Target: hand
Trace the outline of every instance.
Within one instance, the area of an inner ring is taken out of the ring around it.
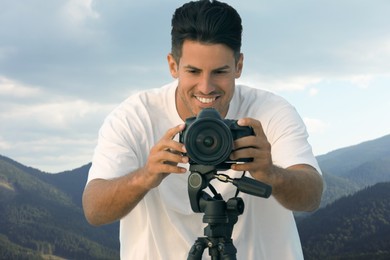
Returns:
[[[146,164],[143,169],[146,177],[147,178],[146,182],[151,188],[155,187],[159,185],[163,179],[171,173],[181,174],[187,172],[186,168],[180,167],[179,168],[178,163],[188,163],[188,157],[183,155],[186,151],[184,145],[180,143],[173,140],[174,137],[186,127],[182,124],[168,130],[165,134],[159,141],[151,150]]]
[[[233,160],[237,160],[241,158],[253,158],[253,161],[240,164],[234,164],[230,167],[234,170],[239,171],[247,171],[256,179],[264,182],[269,184],[273,184],[273,176],[272,172],[273,166],[271,152],[271,146],[266,137],[263,130],[261,123],[257,120],[250,118],[244,118],[237,121],[240,126],[248,126],[252,127],[255,135],[243,137],[238,139],[234,141],[234,149],[235,151],[231,153],[230,158]]]

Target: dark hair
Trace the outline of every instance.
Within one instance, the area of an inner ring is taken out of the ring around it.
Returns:
[[[182,47],[185,40],[190,40],[208,44],[224,44],[233,50],[236,60],[239,58],[241,47],[242,27],[241,18],[235,9],[225,3],[213,0],[201,0],[189,2],[177,9],[173,15],[171,24],[172,26],[171,34],[172,40],[172,55],[178,63],[182,53]]]

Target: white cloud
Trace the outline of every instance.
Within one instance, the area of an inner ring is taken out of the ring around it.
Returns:
[[[328,128],[328,124],[320,119],[310,118],[305,117],[303,119],[306,125],[308,133],[311,135],[313,134],[317,134],[324,133]]]
[[[11,144],[9,143],[0,136],[0,149],[2,150],[6,150],[10,148],[11,148]]]
[[[156,1],[53,0],[7,1],[0,0],[0,120],[7,124],[0,124],[0,153],[44,170],[65,170],[78,166],[89,158],[98,129],[109,111],[133,91],[160,86],[170,80],[165,58],[170,49],[170,21],[173,11],[181,4],[174,0]],[[342,115],[331,110],[333,103],[343,103],[350,89],[367,88],[367,96],[375,84],[388,86],[390,69],[390,4],[389,0],[367,1],[315,1],[301,0],[292,2],[280,1],[249,0],[245,3],[232,0],[227,1],[240,11],[244,23],[243,46],[245,64],[243,76],[238,82],[276,92],[281,92],[299,105],[299,111],[327,121],[311,118],[304,118],[310,133],[315,136],[333,135],[329,126]],[[365,105],[373,110],[381,103],[381,111],[386,111],[385,102],[371,104],[367,98]],[[362,101],[348,99],[348,110],[355,111],[353,102],[361,105]],[[332,145],[322,137],[316,144],[319,148]],[[356,127],[353,129],[369,132],[374,131]],[[346,129],[337,129],[340,134]],[[362,115],[358,113],[349,117]],[[363,136],[359,131],[356,135]]]
[[[98,30],[92,25],[98,21],[100,15],[97,11],[93,9],[92,4],[92,0],[69,0],[59,9],[59,27],[63,29],[62,32],[67,34],[68,42],[80,44],[80,43],[87,44],[100,45],[101,36],[105,36],[102,30]]]
[[[76,168],[90,161],[96,141],[98,130],[107,114],[118,104],[93,102],[70,96],[61,96],[48,92],[44,92],[40,89],[29,87],[3,77],[0,86],[0,97],[3,97],[0,104],[0,122],[7,122],[0,125],[0,153],[29,166],[36,167],[42,170],[53,172]]]
[[[12,106],[9,111],[0,111],[0,121],[8,123],[0,125],[0,131],[2,135],[0,141],[0,153],[27,165],[49,172],[56,172],[75,168],[87,163],[91,160],[93,151],[96,144],[98,130],[107,114],[112,110],[113,106],[109,105],[105,105],[95,104],[80,100],[66,100],[59,103],[53,103],[33,104],[26,106]]]
[[[0,76],[0,96],[11,97],[17,97],[21,98],[32,97],[39,95],[42,91],[38,88],[34,87],[26,86],[18,82],[12,80],[5,77]]]
[[[99,17],[99,15],[92,7],[92,0],[68,0],[65,4],[63,10],[64,14],[74,22],[77,23],[82,23],[85,19],[90,18],[95,18],[95,19]]]
[[[293,76],[280,78],[258,74],[250,74],[243,76],[244,77],[236,82],[246,84],[253,87],[259,88],[266,89],[277,92],[282,91],[302,91],[306,89],[312,85],[319,83],[323,78],[308,76]]]
[[[93,103],[82,100],[76,100],[68,99],[62,100],[60,99],[56,100],[54,99],[44,103],[21,105],[23,104],[15,105],[10,104],[8,110],[0,112],[0,119],[8,122],[7,126],[2,127],[8,129],[16,127],[21,131],[23,130],[19,128],[27,127],[43,134],[47,131],[58,131],[58,135],[66,133],[85,132],[85,127],[90,128],[92,125],[96,127],[99,122],[93,122],[97,120],[108,113],[114,106],[110,104],[105,104]],[[29,123],[32,126],[28,127]]]
[[[319,89],[317,88],[313,88],[315,87],[309,89],[309,95],[311,96],[315,96],[319,93]]]
[[[363,88],[367,88],[375,77],[372,75],[367,75],[361,74],[363,75],[351,76],[350,76],[348,80],[353,84],[359,87]],[[390,71],[388,72],[390,73]],[[388,75],[390,76],[390,74]]]
[[[79,136],[65,137],[45,136],[41,136],[41,138],[28,140],[29,141],[16,141],[12,143],[12,148],[8,147],[2,148],[6,151],[6,155],[28,166],[34,167],[49,172],[54,173],[66,170],[70,170],[81,166],[90,162],[92,158],[94,148],[96,144],[96,139],[94,138],[84,136],[78,137]]]

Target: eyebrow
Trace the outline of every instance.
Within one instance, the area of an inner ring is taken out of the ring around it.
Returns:
[[[213,71],[217,71],[229,69],[232,68],[228,65],[224,65],[224,66],[214,69],[213,70]],[[202,70],[194,66],[190,65],[183,66],[185,67],[183,68],[187,69]]]

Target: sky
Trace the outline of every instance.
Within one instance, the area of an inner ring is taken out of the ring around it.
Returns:
[[[130,95],[140,90],[159,87],[171,81],[166,58],[170,50],[170,21],[174,10],[186,2],[170,0],[158,1],[104,0],[36,0],[22,1],[0,0],[0,154],[11,158],[25,165],[51,173],[75,169],[90,162],[96,145],[98,131],[107,114]],[[242,17],[244,30],[243,35],[244,71],[237,83],[268,90],[281,95],[294,105],[306,123],[315,155],[321,155],[331,151],[381,137],[390,133],[390,14],[390,0],[321,0],[271,1],[257,0],[225,1],[235,7]]]

